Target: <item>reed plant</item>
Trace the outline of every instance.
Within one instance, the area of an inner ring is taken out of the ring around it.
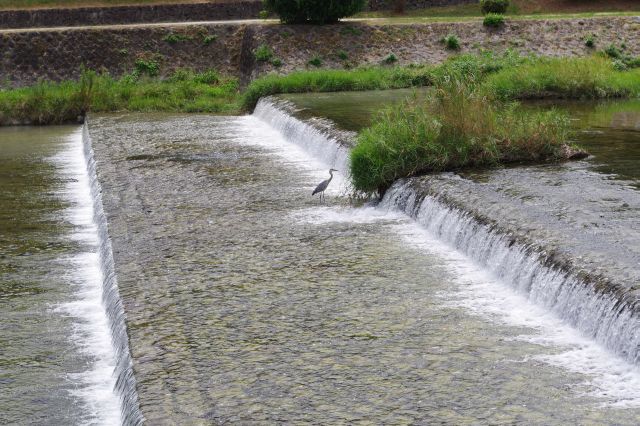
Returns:
[[[431,94],[424,100],[414,99],[382,111],[377,118],[374,125],[359,134],[356,147],[351,152],[350,169],[355,189],[370,193],[382,193],[397,179],[422,173],[454,169],[464,167],[489,166],[507,162],[552,160],[564,157],[570,122],[566,116],[556,111],[537,113],[524,113],[513,103],[506,104],[495,100],[484,92],[476,82],[456,79],[440,82]]]

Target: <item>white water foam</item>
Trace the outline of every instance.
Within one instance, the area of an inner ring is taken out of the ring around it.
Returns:
[[[68,278],[74,294],[74,299],[55,308],[56,311],[73,319],[74,332],[71,343],[92,360],[87,371],[77,374],[69,374],[68,378],[74,386],[73,396],[80,400],[87,414],[85,424],[98,425],[122,425],[121,410],[121,403],[115,391],[116,379],[114,372],[116,366],[115,351],[112,342],[110,327],[105,308],[102,302],[103,291],[102,287],[103,275],[100,262],[98,229],[94,220],[94,210],[90,182],[85,159],[82,130],[79,130],[69,137],[62,152],[52,159],[60,168],[67,184],[61,194],[70,205],[65,212],[65,219],[74,226],[75,232],[70,236],[72,240],[77,241],[86,250],[69,259],[65,259],[69,266],[70,271]]]
[[[585,387],[589,396],[595,397],[607,405],[621,407],[640,407],[640,368],[615,355],[565,322],[557,313],[545,308],[543,304],[534,303],[510,285],[465,254],[448,244],[389,204],[377,208],[367,207],[356,209],[347,209],[340,207],[324,207],[293,212],[291,217],[299,221],[320,224],[331,222],[370,223],[378,221],[391,222],[397,232],[415,247],[441,259],[451,272],[457,290],[442,297],[447,304],[463,308],[473,314],[508,325],[532,329],[530,334],[519,336],[522,340],[549,347],[549,354],[536,356],[537,360],[586,376]],[[253,114],[269,123],[278,131],[270,133],[258,125],[260,136],[252,141],[261,146],[274,147],[273,151],[284,159],[307,170],[315,168],[319,171],[337,163],[347,165],[348,152],[336,151],[336,142],[319,136],[308,139],[306,135],[315,133],[310,126],[286,114],[263,99]],[[536,294],[534,298],[544,303],[545,294]],[[316,144],[311,150],[306,149],[311,141]],[[336,155],[342,155],[343,159],[335,159]],[[406,218],[398,223],[398,216]]]

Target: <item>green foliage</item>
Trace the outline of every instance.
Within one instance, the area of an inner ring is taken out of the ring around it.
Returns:
[[[150,59],[147,60],[143,59],[137,59],[134,65],[134,73],[138,76],[146,75],[150,77],[156,77],[159,73],[160,67],[158,62],[154,60]]]
[[[124,48],[118,50],[118,53],[123,56],[127,56],[129,52],[128,49]]]
[[[241,104],[243,108],[248,111],[252,110],[261,97],[281,93],[352,91],[382,89],[402,88],[427,85],[431,80],[431,68],[421,67],[407,68],[392,68],[384,67],[366,68],[351,70],[319,70],[296,72],[284,76],[268,75],[257,79],[250,83],[243,95]]]
[[[594,34],[590,34],[586,36],[584,40],[585,44],[586,47],[593,48],[595,47],[595,41],[596,35]]]
[[[487,27],[490,27],[495,28],[500,27],[504,24],[505,20],[504,15],[495,13],[489,13],[484,17],[483,21],[483,25]]]
[[[337,58],[344,61],[348,59],[348,54],[347,52],[343,50],[340,50],[336,52],[336,54]]]
[[[370,193],[384,191],[397,179],[427,172],[453,169],[462,167],[494,165],[501,162],[534,161],[560,158],[568,133],[569,121],[566,116],[555,112],[528,114],[520,111],[516,105],[497,102],[486,96],[473,82],[468,83],[455,79],[437,86],[434,92],[428,95],[426,100],[413,100],[383,111],[376,120],[374,125],[360,133],[356,147],[351,151],[350,170],[355,189]]]
[[[273,66],[278,67],[282,66],[283,64],[282,60],[279,58],[272,58],[270,62]]]
[[[188,41],[192,39],[193,38],[189,36],[184,34],[172,33],[170,33],[163,37],[163,41],[166,41],[167,43],[174,44],[184,41]]]
[[[480,7],[483,14],[495,13],[496,14],[505,14],[510,4],[509,0],[480,0]]]
[[[177,70],[168,80],[148,79],[140,79],[131,74],[117,79],[88,70],[82,70],[80,80],[57,83],[41,82],[31,87],[0,91],[0,126],[11,123],[56,124],[76,121],[77,117],[89,111],[96,112],[121,111],[155,111],[233,113],[238,112],[238,80],[219,77],[218,73],[212,70],[201,73],[195,73],[190,70]]]
[[[308,62],[308,64],[316,67],[320,67],[321,66],[323,62],[320,56],[313,56]]]
[[[341,18],[353,15],[363,9],[367,0],[342,0],[338,1],[316,0],[264,0],[265,9],[269,12],[278,14],[282,23],[306,23],[323,24],[336,22]]]
[[[449,34],[441,39],[441,42],[444,43],[445,47],[450,50],[459,50],[460,48],[460,43],[458,37],[454,34]]]
[[[208,45],[217,40],[218,36],[214,34],[212,35],[204,35],[203,38],[203,43],[204,45]]]
[[[383,59],[383,62],[390,65],[396,63],[398,60],[394,53],[390,53],[388,56]]]
[[[488,76],[483,86],[487,92],[491,93],[501,99],[521,99],[547,97],[556,97],[580,99],[587,98],[603,98],[640,96],[640,70],[635,70],[624,72],[616,71],[611,60],[603,57],[594,56],[585,58],[537,58],[519,66],[506,68],[495,74]]]
[[[265,44],[262,44],[256,48],[254,52],[255,59],[260,62],[267,62],[273,58],[274,54],[271,48]]]
[[[267,10],[261,10],[259,13],[259,18],[262,19],[268,19],[270,14],[269,13]]]
[[[611,44],[604,49],[604,53],[608,56],[613,59],[618,59],[622,58],[623,54],[622,50],[615,45]]]

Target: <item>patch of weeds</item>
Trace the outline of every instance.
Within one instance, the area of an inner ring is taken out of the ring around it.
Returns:
[[[260,19],[268,19],[269,17],[269,12],[266,10],[261,10],[258,15]]]
[[[261,44],[261,45],[257,47],[254,51],[254,55],[256,60],[259,62],[265,62],[269,61],[273,58],[274,54],[271,48],[265,44]]]
[[[192,39],[190,36],[184,34],[170,33],[163,37],[163,41],[164,41],[170,44],[175,44],[179,42],[188,41]]]
[[[281,36],[284,38],[288,38],[294,34],[290,31],[285,29],[285,30],[281,32]]]
[[[215,41],[218,37],[218,36],[214,34],[212,35],[205,35],[203,38],[203,43],[204,45],[208,45]]]
[[[315,56],[309,60],[308,63],[308,64],[316,67],[320,67],[322,64],[322,60],[319,56]]]
[[[362,34],[362,30],[359,28],[351,26],[347,26],[340,29],[340,33],[343,35],[349,35],[358,36]]]
[[[282,59],[275,57],[270,60],[271,65],[276,66],[274,67],[279,67],[283,65]]]
[[[339,59],[343,61],[346,61],[348,58],[348,54],[347,52],[343,50],[340,50],[336,52],[336,57]]]
[[[151,77],[158,76],[160,67],[158,62],[154,60],[137,59],[134,65],[135,73],[138,75],[147,75]]]
[[[604,53],[609,57],[613,59],[621,59],[623,55],[622,51],[616,46],[617,45],[611,44],[604,49]]]
[[[498,28],[504,25],[505,20],[504,15],[500,14],[493,13],[489,13],[484,17],[483,24],[484,26],[494,28]]]
[[[584,40],[585,46],[589,48],[594,48],[595,46],[595,38],[596,38],[595,34],[589,34],[591,35],[587,35]]]
[[[452,50],[459,50],[460,48],[460,42],[458,38],[455,34],[448,34],[448,35],[442,38],[441,41],[445,46],[447,49]]]
[[[127,56],[129,52],[128,49],[124,48],[120,49],[119,48],[118,53],[122,56]]]
[[[387,57],[383,59],[383,62],[390,65],[395,63],[399,60],[398,59],[393,53],[390,53]]]

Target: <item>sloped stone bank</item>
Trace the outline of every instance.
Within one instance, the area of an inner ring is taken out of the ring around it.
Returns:
[[[511,49],[524,53],[555,56],[578,56],[589,55],[611,44],[625,44],[628,54],[640,55],[640,17],[512,21],[499,30],[486,29],[480,22],[379,25],[360,22],[350,22],[326,26],[227,23],[223,24],[52,30],[48,31],[0,31],[0,85],[14,87],[32,84],[41,79],[57,80],[77,78],[81,65],[118,76],[131,72],[139,59],[157,61],[161,75],[167,75],[177,68],[188,67],[198,70],[213,68],[223,73],[239,77],[244,82],[268,73],[285,73],[314,67],[308,63],[313,58],[320,58],[322,68],[350,68],[367,65],[380,65],[392,52],[400,65],[415,63],[437,63],[456,53],[445,49],[440,40],[446,34],[456,34],[460,40],[463,52],[479,52],[484,49],[499,51]],[[269,47],[282,62],[280,66],[255,60],[253,52],[260,44]],[[596,46],[593,50],[585,46],[584,39],[588,34],[596,34]]]

